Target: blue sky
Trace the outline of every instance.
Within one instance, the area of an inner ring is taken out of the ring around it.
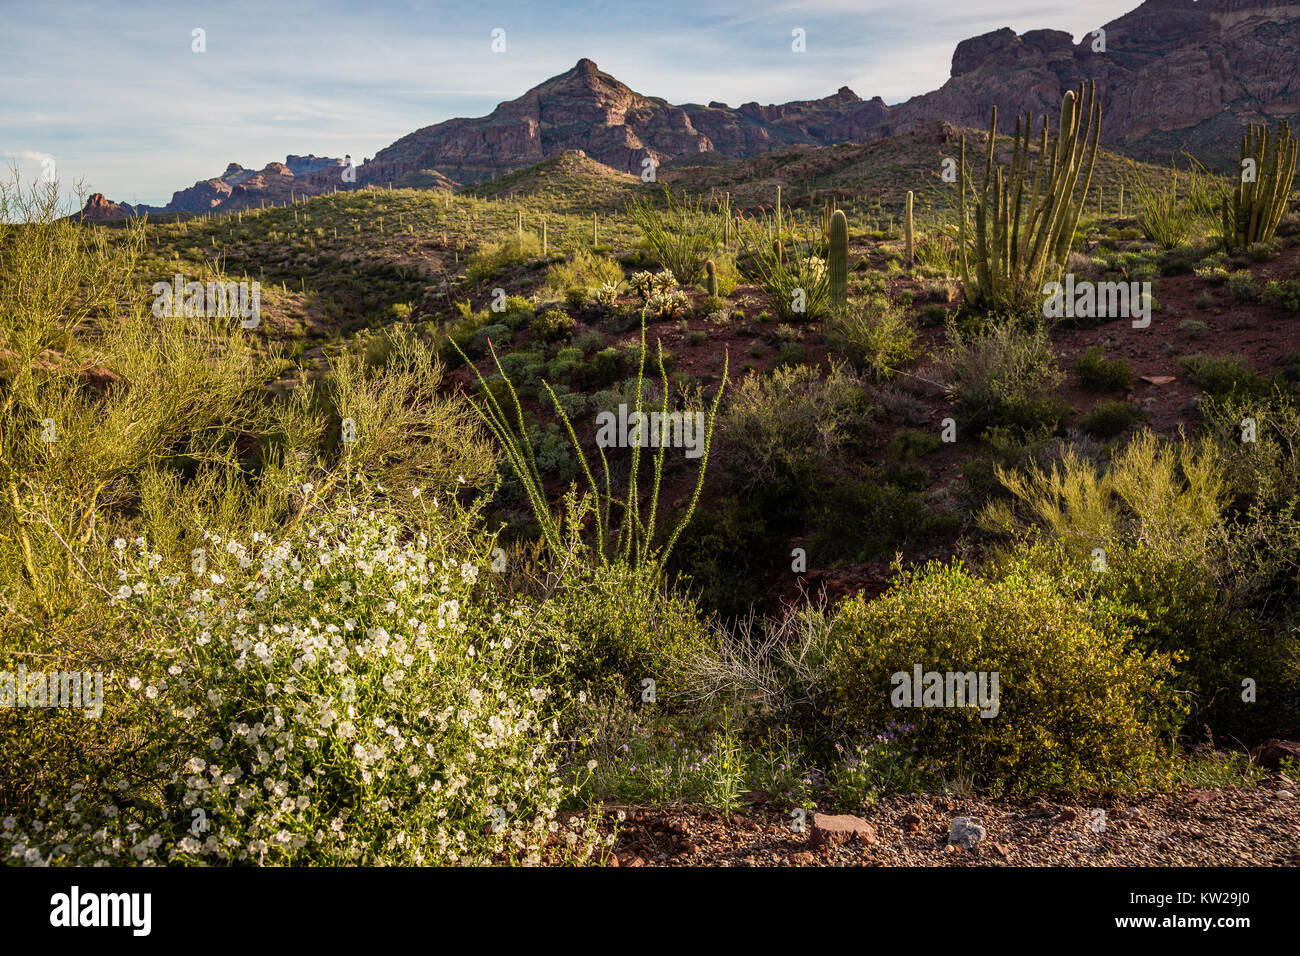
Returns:
[[[157,0],[115,3],[0,0],[0,164],[18,166],[25,181],[39,177],[45,157],[53,157],[59,179],[122,201],[164,204],[173,191],[221,173],[230,161],[256,169],[289,153],[366,157],[410,131],[456,116],[479,116],[587,57],[635,90],[675,102],[767,103],[822,97],[846,84],[862,97],[879,95],[892,104],[941,85],[948,75],[953,47],[964,38],[1008,25],[1019,32],[1044,27],[1069,30],[1076,38],[1136,6],[1139,0],[1094,0],[1086,4],[1048,0],[813,0],[783,3],[758,0],[527,3],[478,0],[470,4],[391,0],[188,3]],[[791,30],[806,30],[807,53],[791,53]],[[505,29],[506,52],[491,52],[493,29]],[[192,52],[192,30],[205,30],[207,52]]]

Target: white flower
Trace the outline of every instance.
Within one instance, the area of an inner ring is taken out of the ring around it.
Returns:
[[[139,690],[142,684],[140,678],[133,676],[128,679],[128,687],[132,690]]]
[[[114,539],[114,546],[116,550],[121,550],[125,549],[127,543],[125,539],[120,537]]]

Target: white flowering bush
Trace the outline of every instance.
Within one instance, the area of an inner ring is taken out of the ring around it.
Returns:
[[[92,864],[464,864],[588,858],[595,847],[594,824],[561,826],[556,814],[576,782],[562,783],[556,744],[568,698],[531,674],[528,606],[486,592],[487,557],[452,553],[444,541],[404,534],[379,516],[350,514],[271,540],[258,534],[246,544],[209,534],[187,570],[171,569],[140,540],[118,543],[117,589],[110,600],[117,627],[134,636],[140,651],[111,674],[105,705],[139,709],[140,749],[127,764],[104,769],[103,779],[42,802],[34,820],[0,820],[0,852],[12,862]]]

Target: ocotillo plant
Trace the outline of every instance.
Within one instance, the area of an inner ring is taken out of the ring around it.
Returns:
[[[837,309],[847,306],[848,238],[847,216],[838,208],[831,217],[829,227],[827,264],[831,305]]]
[[[706,261],[706,289],[709,296],[715,298],[719,296],[719,283],[714,260],[710,259]]]
[[[1223,199],[1223,240],[1228,248],[1235,249],[1272,238],[1286,207],[1293,185],[1297,159],[1297,141],[1284,120],[1274,135],[1266,125],[1250,125],[1242,140],[1239,178],[1233,193]]]
[[[960,147],[959,223],[963,288],[968,303],[984,308],[1022,308],[1031,304],[1041,292],[1044,282],[1061,278],[1094,169],[1102,114],[1093,81],[1063,96],[1058,136],[1049,141],[1048,118],[1044,117],[1031,186],[1029,181],[1033,114],[1017,119],[1012,163],[1009,172],[995,162],[997,110],[992,111],[982,187],[975,189],[966,172],[964,135]],[[966,212],[968,185],[975,196],[975,218],[973,236]],[[975,260],[973,273],[970,261],[972,252]]]
[[[905,234],[905,258],[908,269],[912,268],[914,264],[914,217],[913,213],[914,201],[913,191],[908,190],[906,201]]]

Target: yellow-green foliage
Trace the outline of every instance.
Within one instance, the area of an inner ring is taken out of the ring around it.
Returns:
[[[594,253],[583,247],[578,247],[562,262],[551,265],[547,273],[546,286],[561,294],[570,290],[577,290],[588,293],[608,283],[618,287],[624,279],[621,265],[606,256]]]
[[[959,778],[994,791],[1031,791],[1066,783],[1078,787],[1101,786],[1140,777],[1156,766],[1164,734],[1178,723],[1179,705],[1164,685],[1171,665],[1163,654],[1145,655],[1127,648],[1131,633],[1121,624],[1117,606],[1078,598],[1060,577],[1040,568],[1029,554],[997,578],[980,576],[959,565],[932,564],[901,576],[885,594],[871,601],[860,594],[842,603],[833,622],[826,661],[835,695],[834,712],[851,739],[872,736],[892,722],[914,728],[907,735],[917,748],[916,759],[949,779]],[[894,707],[892,675],[900,672],[912,675],[917,663],[925,671],[998,673],[999,688],[997,716],[981,717],[979,708]]]
[[[472,255],[467,266],[466,277],[472,281],[480,281],[492,278],[505,268],[536,258],[542,254],[540,240],[530,232],[484,244]]]
[[[845,309],[831,312],[824,325],[824,334],[835,351],[880,378],[888,378],[913,363],[919,355],[916,331],[900,309],[881,297],[874,297],[866,303],[850,305]]]
[[[1086,569],[1087,588],[1131,607],[1135,645],[1180,656],[1176,686],[1186,695],[1194,716],[1187,729],[1197,735],[1207,726],[1217,737],[1277,734],[1293,720],[1300,695],[1300,646],[1271,615],[1268,600],[1287,601],[1292,585],[1297,528],[1287,503],[1278,512],[1267,479],[1259,483],[1257,504],[1241,515],[1231,510],[1233,449],[1211,442],[1165,442],[1144,431],[1118,452],[1105,471],[1069,452],[1051,469],[1031,466],[1022,472],[998,471],[1014,501],[990,506],[982,517],[986,527],[1010,532],[1035,527],[1074,569]],[[1243,680],[1250,677],[1262,688],[1257,701],[1243,701]],[[1269,466],[1264,475],[1283,471]]]
[[[1143,431],[1116,454],[1109,468],[1102,471],[1070,450],[1065,452],[1060,463],[1045,469],[1035,464],[1020,473],[997,467],[998,478],[1014,497],[1014,503],[999,502],[989,506],[983,519],[989,528],[1009,531],[1025,518],[1068,546],[1084,549],[1099,547],[1117,548],[1135,542],[1172,558],[1199,559],[1223,534],[1222,513],[1229,497],[1221,460],[1213,451],[1189,442],[1165,443],[1149,431]]]

